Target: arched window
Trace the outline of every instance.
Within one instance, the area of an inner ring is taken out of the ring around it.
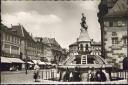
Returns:
[[[88,44],[86,44],[86,50],[88,50]]]

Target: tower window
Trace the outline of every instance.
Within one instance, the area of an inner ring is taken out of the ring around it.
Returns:
[[[80,50],[83,50],[83,46],[84,45],[80,44]]]
[[[88,50],[88,44],[86,44],[86,50]]]

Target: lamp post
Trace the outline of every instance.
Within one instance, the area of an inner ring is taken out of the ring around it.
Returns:
[[[26,56],[25,65],[25,69],[27,75],[27,58]]]
[[[28,57],[27,54],[26,43],[25,46],[25,52],[26,56],[25,61],[25,70],[26,76],[28,74],[27,70],[28,68],[27,61]]]

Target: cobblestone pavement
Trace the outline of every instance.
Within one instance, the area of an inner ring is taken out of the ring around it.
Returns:
[[[41,76],[40,82],[35,82],[33,78],[33,74],[34,70],[29,70],[27,75],[26,76],[25,71],[15,71],[11,72],[9,71],[1,72],[1,84],[47,84],[45,83],[50,84],[100,84],[98,83],[105,84],[127,84],[128,83],[127,80],[113,81],[114,82],[109,81],[111,82],[60,82],[56,81],[46,80],[42,79],[42,78],[42,71],[46,71],[47,70],[41,70],[40,74]],[[46,76],[46,75],[44,72],[45,75],[43,75],[44,76]]]
[[[40,81],[42,82],[35,82],[33,78],[33,76],[34,70],[28,70],[28,74],[25,73],[25,71],[5,71],[1,72],[1,84],[38,84],[50,82],[51,81],[42,79],[42,71],[44,71],[44,72],[48,70],[40,70],[40,74],[41,78]],[[45,72],[44,75],[45,77]],[[52,80],[51,82],[53,82]]]

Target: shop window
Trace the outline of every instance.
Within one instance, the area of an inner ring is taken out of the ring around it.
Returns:
[[[112,44],[118,44],[118,37],[113,37],[112,40]]]

